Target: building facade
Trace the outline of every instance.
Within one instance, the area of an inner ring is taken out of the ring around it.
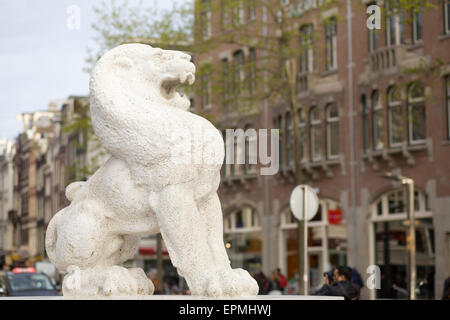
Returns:
[[[13,209],[13,193],[14,195],[13,182],[14,175],[13,166],[13,160],[15,152],[15,145],[13,141],[2,140],[0,143],[0,269],[6,264],[6,256],[12,246],[12,240],[9,236],[8,230],[10,227],[9,219],[8,218],[10,213]]]
[[[444,279],[450,276],[450,167],[447,160],[449,152],[450,33],[449,29],[450,3],[444,0],[430,9],[404,11],[393,1],[336,1],[324,7],[318,7],[323,1],[277,1],[277,6],[292,5],[291,29],[298,31],[298,41],[292,45],[306,47],[297,58],[297,103],[299,107],[302,172],[305,182],[317,190],[320,201],[319,212],[310,224],[308,245],[311,289],[317,288],[322,282],[322,273],[333,266],[344,264],[357,268],[365,280],[367,267],[375,264],[381,268],[382,288],[378,290],[363,289],[363,298],[396,297],[395,287],[406,288],[406,209],[404,192],[400,184],[379,177],[387,171],[412,178],[415,182],[415,216],[417,220],[417,270],[421,297],[441,297]],[[297,271],[296,223],[289,210],[289,199],[295,180],[292,113],[287,105],[264,100],[256,100],[254,109],[233,114],[218,94],[210,94],[214,76],[204,75],[199,80],[195,112],[210,116],[220,129],[235,128],[280,129],[280,169],[277,175],[261,176],[255,167],[247,164],[229,164],[224,167],[220,193],[223,208],[225,240],[233,266],[246,268],[251,271],[263,270],[267,274],[278,267],[291,278]],[[232,7],[218,0],[199,1],[196,19],[196,41],[199,46],[224,34],[247,28],[256,35],[271,36],[277,32],[259,23],[251,30],[254,21],[268,21],[270,15],[265,6],[271,1],[243,1]],[[213,46],[196,56],[197,65],[209,64],[213,72],[237,74],[221,90],[222,94],[235,95],[236,82],[252,75],[243,66],[262,63],[265,53],[262,49],[239,45],[238,41]],[[368,30],[366,8],[374,4],[384,8],[380,30]],[[342,214],[342,220],[333,218]]]

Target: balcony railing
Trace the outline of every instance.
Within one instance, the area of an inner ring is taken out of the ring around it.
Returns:
[[[388,70],[392,68],[395,68],[398,64],[399,51],[397,46],[393,47],[386,47],[378,49],[369,54],[370,71],[374,72],[380,72]]]

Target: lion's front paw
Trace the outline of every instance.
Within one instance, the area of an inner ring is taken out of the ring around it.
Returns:
[[[141,295],[149,295],[153,294],[154,286],[150,279],[148,279],[143,270],[138,268],[128,269],[118,266],[111,266],[106,272],[105,281],[103,285],[103,294],[106,296]]]
[[[202,274],[202,281],[199,281],[200,286],[194,284],[195,288],[192,292],[195,295],[199,295],[211,297],[225,297],[254,296],[258,294],[259,289],[256,280],[252,278],[248,272],[242,269],[234,269],[228,268],[212,271],[208,271]]]

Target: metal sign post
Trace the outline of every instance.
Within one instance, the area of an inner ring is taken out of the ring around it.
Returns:
[[[299,283],[300,287],[303,286],[303,291],[306,296],[309,291],[309,267],[308,244],[308,220],[311,220],[316,214],[318,209],[319,203],[318,197],[313,189],[307,185],[299,185],[294,188],[290,197],[290,207],[293,214],[298,219],[298,266],[300,278]],[[299,252],[303,249],[303,253]],[[302,222],[303,226],[301,226]]]
[[[304,253],[304,274],[303,278],[304,286],[304,296],[308,295],[308,291],[309,285],[308,286],[309,271],[309,267],[308,246],[308,228],[307,207],[307,198],[306,193],[307,195],[306,185],[303,185],[303,207],[304,235],[304,243],[303,241],[304,247],[303,249]]]

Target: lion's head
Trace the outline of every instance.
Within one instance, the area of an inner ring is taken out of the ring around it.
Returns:
[[[108,84],[113,84],[117,88],[127,88],[126,92],[134,96],[149,101],[162,100],[158,102],[167,104],[177,108],[186,110],[190,107],[190,102],[187,96],[182,93],[179,87],[185,83],[192,85],[195,80],[195,67],[191,60],[191,56],[185,53],[179,51],[165,50],[158,48],[154,48],[149,45],[139,44],[123,44],[107,52],[98,62],[93,72],[92,77],[91,88],[96,85],[104,87],[106,83],[92,83],[102,81],[107,74],[108,85],[107,86],[109,90],[115,90]]]

